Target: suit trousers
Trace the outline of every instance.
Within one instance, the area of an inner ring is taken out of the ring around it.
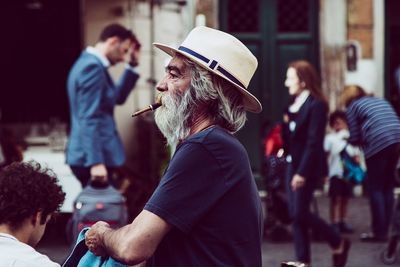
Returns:
[[[289,163],[286,180],[286,187],[288,195],[289,214],[292,220],[293,228],[293,235],[296,258],[299,261],[307,263],[311,263],[311,253],[310,248],[311,244],[310,237],[310,229],[316,232],[328,242],[330,246],[334,249],[339,247],[341,242],[341,238],[338,232],[326,222],[317,215],[310,211],[310,206],[313,198],[313,194],[318,184],[320,178],[312,177],[306,177],[306,181],[303,187],[295,191],[291,190],[291,182],[292,178],[295,173],[292,169],[291,163],[290,165]]]

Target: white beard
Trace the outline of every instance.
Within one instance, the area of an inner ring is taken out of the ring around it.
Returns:
[[[186,91],[183,95],[176,94],[172,95],[168,93],[163,94],[162,99],[163,105],[155,111],[155,121],[159,129],[165,137],[169,145],[173,148],[175,148],[179,141],[185,138],[185,133],[188,134],[190,129],[186,126],[185,114],[189,109],[187,108],[188,104],[185,100],[189,94],[188,95]]]

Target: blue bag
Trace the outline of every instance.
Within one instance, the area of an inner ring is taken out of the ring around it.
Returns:
[[[101,257],[95,255],[89,251],[85,244],[85,232],[91,228],[86,227],[79,234],[77,238],[76,244],[68,257],[62,266],[63,267],[126,267],[126,265],[116,261],[110,257]]]
[[[343,178],[353,184],[361,184],[363,181],[366,175],[365,171],[361,168],[360,164],[356,162],[354,158],[347,153],[346,149],[347,145],[340,153],[341,158],[343,166]]]

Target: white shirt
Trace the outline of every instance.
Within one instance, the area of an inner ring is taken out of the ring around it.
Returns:
[[[108,68],[110,65],[110,61],[95,48],[91,46],[89,46],[86,48],[86,52],[91,54],[97,57],[102,63],[105,68]]]
[[[46,256],[38,252],[33,248],[26,244],[17,240],[14,236],[4,233],[0,233],[0,267],[60,267],[59,264],[52,261]]]
[[[329,177],[337,176],[341,178],[343,175],[343,166],[341,162],[340,152],[344,149],[347,143],[346,152],[351,156],[360,156],[361,151],[357,148],[348,144],[346,140],[348,139],[349,135],[349,130],[344,129],[337,132],[333,132],[326,135],[324,142],[324,150],[329,153],[328,157]]]
[[[106,68],[110,67],[111,64],[110,61],[95,48],[91,46],[89,46],[86,48],[86,52],[95,56],[101,61],[102,65]],[[133,72],[138,73],[138,71],[137,67],[133,67],[128,64],[125,64],[125,68],[130,70]]]
[[[310,94],[310,91],[305,89],[296,97],[292,105],[290,105],[289,110],[292,113],[297,113],[305,102]]]
[[[289,112],[293,113],[297,113],[305,102],[310,94],[310,91],[308,90],[303,90],[295,99],[292,105],[289,106]],[[296,122],[294,121],[290,121],[288,127],[289,125],[289,129],[292,133],[295,130],[296,126]]]

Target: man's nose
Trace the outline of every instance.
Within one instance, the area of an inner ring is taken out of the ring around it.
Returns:
[[[167,91],[167,87],[166,85],[165,78],[162,78],[164,79],[160,80],[156,86],[156,90],[157,90],[161,92]]]

